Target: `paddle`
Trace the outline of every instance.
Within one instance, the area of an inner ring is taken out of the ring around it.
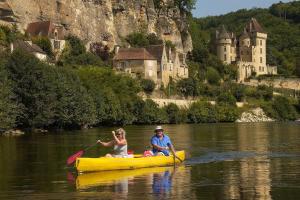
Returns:
[[[175,161],[176,157],[180,162],[183,162],[183,160],[179,158],[176,154],[174,146],[171,144],[169,144],[169,148],[170,148],[173,155],[174,160],[174,164],[175,166]]]
[[[67,165],[69,165],[73,164],[76,160],[76,159],[80,157],[89,149],[97,145],[97,143],[93,144],[93,145],[88,147],[83,150],[81,150],[72,155],[73,156],[68,157],[67,161]]]

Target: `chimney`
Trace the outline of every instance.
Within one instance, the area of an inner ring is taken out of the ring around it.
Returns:
[[[11,41],[10,45],[10,49],[11,53],[14,51],[14,45]]]

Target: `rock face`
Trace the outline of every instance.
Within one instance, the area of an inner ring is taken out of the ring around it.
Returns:
[[[242,113],[241,117],[235,122],[270,122],[275,121],[275,120],[268,117],[261,108],[256,108],[246,112]]]
[[[178,8],[174,6],[174,0],[163,0],[160,10],[155,8],[153,0],[50,0],[0,0],[0,22],[5,23],[15,21],[21,30],[26,29],[28,23],[44,20],[50,20],[56,23],[61,24],[66,28],[67,32],[78,36],[86,42],[100,42],[105,41],[111,49],[115,44],[122,45],[126,36],[135,31],[144,31],[157,34],[160,38],[171,41],[176,45],[177,49],[182,51],[187,52],[192,50],[192,42],[191,37],[188,31],[188,25],[185,13],[180,12]]]

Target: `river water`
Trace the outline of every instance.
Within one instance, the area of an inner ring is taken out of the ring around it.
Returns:
[[[228,123],[230,124],[170,125],[163,126],[177,148],[186,150],[188,157],[184,164],[176,166],[123,171],[91,173],[77,176],[71,168],[66,166],[66,158],[81,149],[95,143],[97,139],[108,140],[112,138],[110,131],[115,128],[102,128],[80,131],[39,134],[31,134],[16,138],[0,137],[0,199],[135,199],[286,199],[299,199],[300,195],[300,123],[266,123],[244,124]],[[130,149],[137,153],[142,152],[149,143],[149,139],[152,135],[154,126],[127,126],[126,130]],[[87,151],[85,157],[96,157],[108,153],[110,149],[97,146]]]

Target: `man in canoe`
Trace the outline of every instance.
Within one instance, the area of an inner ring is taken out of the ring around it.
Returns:
[[[175,150],[169,137],[165,134],[163,129],[161,126],[157,126],[154,132],[155,132],[155,134],[151,139],[152,151],[154,155],[158,155],[169,156],[170,154],[169,150],[171,150],[172,154],[175,155]]]

